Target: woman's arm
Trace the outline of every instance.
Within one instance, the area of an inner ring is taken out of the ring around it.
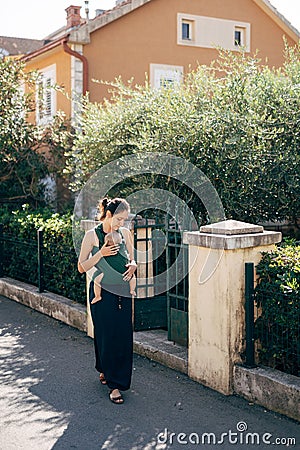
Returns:
[[[126,228],[122,228],[122,233],[125,239],[126,245],[127,250],[129,254],[129,257],[130,261],[134,261],[134,248],[132,235],[130,231]]]
[[[85,235],[82,242],[80,254],[78,260],[78,271],[81,273],[87,272],[89,270],[101,259],[101,252],[99,251],[94,255],[91,258],[90,255],[92,249],[95,244],[94,239],[93,230],[89,230]]]
[[[128,250],[130,262],[125,266],[128,268],[124,274],[122,275],[124,275],[123,279],[126,281],[130,280],[137,268],[137,265],[134,259],[134,248],[132,235],[130,231],[126,228],[122,228],[122,232],[125,239],[126,245],[127,250]]]

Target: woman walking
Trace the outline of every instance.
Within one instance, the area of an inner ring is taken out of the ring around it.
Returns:
[[[95,280],[91,280],[89,296],[92,319],[94,327],[94,342],[96,361],[95,367],[99,371],[101,383],[109,387],[109,399],[116,404],[122,404],[124,400],[120,392],[130,389],[132,370],[133,347],[132,318],[132,296],[130,292],[129,283],[137,267],[134,259],[132,237],[130,231],[123,227],[129,213],[129,205],[126,200],[118,198],[111,200],[105,198],[99,203],[100,217],[100,224],[86,233],[81,246],[81,250],[78,262],[78,269],[80,273],[98,270],[103,271],[103,277],[101,283],[101,300],[93,304],[90,303],[95,296],[94,289]],[[105,240],[105,235],[112,232],[117,232],[120,236],[120,244],[106,245]],[[124,266],[124,258],[120,255],[129,255],[129,263]]]

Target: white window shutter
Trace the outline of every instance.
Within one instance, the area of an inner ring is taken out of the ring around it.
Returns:
[[[36,95],[36,121],[38,125],[42,125],[46,124],[51,121],[56,112],[56,92],[54,88],[56,81],[56,65],[53,65],[44,69],[41,73],[41,77],[37,84]]]

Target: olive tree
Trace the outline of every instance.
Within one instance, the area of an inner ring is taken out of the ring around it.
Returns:
[[[20,62],[16,60],[6,59],[0,59],[0,182],[0,201],[27,200],[37,199],[39,196],[39,181],[47,172],[43,156],[36,151],[39,144],[39,139],[36,127],[26,120],[29,112],[33,109],[33,103],[30,97],[24,93],[24,83],[30,84],[35,82],[35,76],[32,74],[27,75],[24,70],[24,65]]]
[[[29,114],[34,111],[36,86],[40,75],[36,72],[26,73],[24,63],[14,59],[0,59],[0,202],[23,202],[36,204],[44,201],[43,186],[42,180],[50,173],[63,177],[63,171],[65,164],[64,152],[72,146],[72,134],[70,125],[63,114],[59,112],[50,124],[41,127],[29,122],[28,118]]]
[[[152,90],[147,81],[144,86],[127,85],[118,79],[111,85],[112,93],[111,99],[99,104],[89,102],[88,98],[84,98],[81,120],[79,124],[73,149],[68,155],[67,168],[74,176],[73,190],[78,190],[97,169],[123,155],[147,152],[165,152],[183,157],[201,169],[215,187],[223,203],[227,217],[255,222],[287,219],[296,222],[300,208],[300,57],[300,46],[293,48],[286,47],[285,64],[281,69],[270,68],[261,64],[257,57],[250,57],[241,52],[229,52],[220,50],[218,59],[209,66],[201,66],[187,74],[181,85]],[[163,180],[156,176],[148,176],[133,180],[140,188],[147,185],[158,186],[177,191],[196,210],[201,209],[194,196],[184,187],[179,187],[174,180]],[[125,181],[119,188],[127,193],[130,186]]]

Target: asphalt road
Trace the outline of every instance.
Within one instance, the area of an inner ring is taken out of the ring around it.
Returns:
[[[83,333],[4,297],[0,297],[0,450],[44,450],[48,449],[113,450],[187,449],[202,448],[242,449],[265,448],[300,448],[300,428],[298,423],[234,396],[226,397],[190,380],[187,376],[135,355],[132,388],[124,394],[125,401],[124,405],[113,405],[108,398],[108,389],[100,384],[94,365],[93,341]]]

